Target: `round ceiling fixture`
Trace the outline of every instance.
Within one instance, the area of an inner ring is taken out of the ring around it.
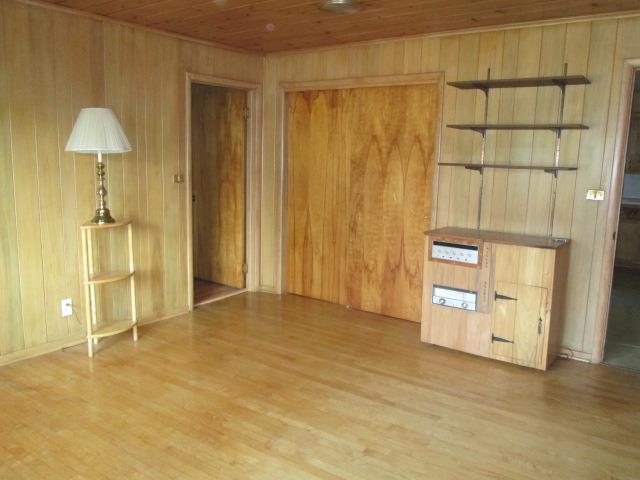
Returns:
[[[362,6],[355,0],[323,0],[320,6],[323,10],[338,14],[349,14],[354,13],[361,10]]]

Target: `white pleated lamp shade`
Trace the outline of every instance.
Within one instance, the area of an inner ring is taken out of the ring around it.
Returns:
[[[116,116],[113,111],[107,108],[83,108],[76,121],[66,146],[65,150],[70,152],[85,153],[121,153],[131,151],[131,146]]]

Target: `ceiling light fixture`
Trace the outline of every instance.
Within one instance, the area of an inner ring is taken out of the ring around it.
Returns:
[[[351,14],[356,12],[362,9],[362,5],[355,0],[323,0],[320,6],[323,10],[338,14]]]

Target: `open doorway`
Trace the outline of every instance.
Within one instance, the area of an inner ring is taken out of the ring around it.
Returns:
[[[604,358],[605,364],[640,370],[640,306],[640,72],[636,70],[635,75],[624,174],[622,195],[619,214],[614,268]]]
[[[246,183],[247,145],[247,90],[193,83],[191,89],[191,165],[193,272],[193,304],[197,306],[241,292],[246,286]]]

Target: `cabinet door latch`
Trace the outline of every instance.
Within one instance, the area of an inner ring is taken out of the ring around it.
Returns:
[[[494,342],[509,343],[513,344],[514,342],[510,340],[504,338],[498,337],[492,334],[492,336],[491,341]]]
[[[538,334],[539,336],[542,332],[542,320],[540,317],[538,320],[538,324],[537,331],[538,329]]]

